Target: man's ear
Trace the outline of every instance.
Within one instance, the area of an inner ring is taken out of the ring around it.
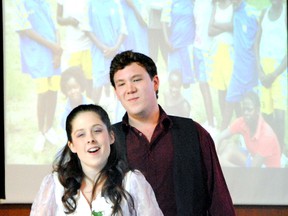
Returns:
[[[68,141],[67,144],[70,149],[73,153],[77,153],[76,152],[74,148],[74,146],[72,142]]]
[[[159,79],[158,75],[155,75],[153,78],[154,88],[155,92],[159,90]]]

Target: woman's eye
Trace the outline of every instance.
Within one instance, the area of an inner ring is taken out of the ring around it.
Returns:
[[[94,129],[95,134],[96,133],[99,133],[103,130],[101,129]]]
[[[77,133],[77,137],[81,137],[85,135],[82,133],[78,134]]]

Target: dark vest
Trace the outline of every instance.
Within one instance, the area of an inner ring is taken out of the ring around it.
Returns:
[[[174,150],[174,176],[177,210],[177,216],[201,216],[208,215],[208,210],[210,203],[208,196],[207,185],[207,178],[204,166],[203,165],[202,157],[199,139],[197,130],[193,120],[179,117],[169,116],[173,123],[172,131]],[[113,125],[116,136],[118,147],[123,158],[123,159],[127,161],[125,135],[122,128],[122,123],[120,122]]]

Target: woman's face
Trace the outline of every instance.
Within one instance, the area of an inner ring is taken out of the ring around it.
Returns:
[[[92,169],[98,172],[100,172],[106,164],[110,153],[110,146],[114,141],[114,134],[110,133],[105,125],[100,118],[99,115],[94,112],[91,111],[81,112],[73,119],[71,123],[72,127],[72,131],[71,135],[72,139],[72,142],[67,142],[72,152],[77,154],[81,162],[82,168],[84,172]]]

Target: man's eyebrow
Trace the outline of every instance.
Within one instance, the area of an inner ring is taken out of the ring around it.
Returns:
[[[119,80],[115,80],[115,83],[124,82],[124,79],[117,79]]]
[[[142,77],[142,75],[140,74],[136,74],[134,75],[129,79],[139,78],[137,77]],[[119,82],[123,82],[126,80],[124,79],[118,79],[114,81],[116,82],[115,83]]]

